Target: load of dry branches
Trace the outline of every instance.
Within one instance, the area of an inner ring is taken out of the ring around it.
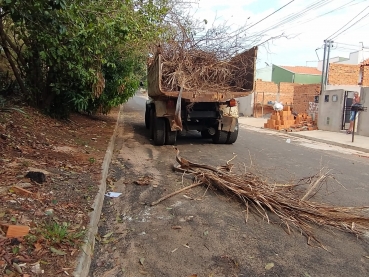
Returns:
[[[241,200],[246,206],[246,222],[249,214],[249,208],[254,210],[259,215],[270,223],[272,214],[277,216],[289,234],[295,228],[308,238],[308,244],[313,242],[324,248],[325,248],[314,234],[313,229],[314,225],[328,227],[332,227],[342,231],[349,232],[359,236],[367,235],[369,231],[369,217],[363,213],[368,210],[368,207],[337,207],[318,203],[306,200],[323,179],[324,175],[321,175],[301,199],[293,186],[281,186],[268,184],[265,180],[256,175],[251,173],[247,173],[243,175],[238,175],[231,172],[232,166],[228,161],[225,166],[217,167],[194,163],[180,156],[178,149],[176,159],[179,165],[175,167],[178,170],[192,174],[195,178],[194,184],[155,201],[152,206],[184,190],[197,186],[202,185],[220,190]]]
[[[183,87],[184,90],[195,91],[199,92],[204,91],[232,90],[241,91],[245,91],[247,87],[247,75],[252,74],[254,59],[250,56],[241,54],[232,58],[228,57],[224,59],[219,58],[215,52],[203,50],[199,48],[195,47],[188,49],[183,48],[179,43],[172,42],[161,45],[161,53],[163,58],[162,75],[162,86],[164,90],[178,90],[178,87]]]
[[[197,14],[193,13],[194,1],[176,1],[165,20],[165,25],[168,31],[160,44],[159,49],[155,47],[150,50],[153,57],[157,52],[161,53],[163,58],[162,73],[162,90],[176,91],[181,88],[186,91],[204,92],[209,91],[225,91],[240,92],[252,90],[254,70],[254,55],[247,55],[246,51],[262,45],[267,48],[268,42],[286,36],[282,33],[271,38],[267,33],[253,32],[250,28],[254,25],[249,25],[246,19],[241,25],[228,22],[222,18],[216,17],[212,20],[197,20]]]
[[[259,43],[262,38],[261,36],[256,38],[248,33],[247,25],[238,27],[230,25],[222,20],[220,24],[216,17],[211,25],[207,20],[199,21],[195,19],[192,15],[186,13],[181,9],[174,13],[169,14],[169,23],[170,35],[161,43],[158,49],[152,48],[152,54],[161,53],[163,59],[162,70],[162,88],[165,90],[173,90],[177,91],[179,87],[185,90],[198,92],[207,91],[219,91],[223,90],[240,91],[248,91],[252,84],[249,83],[254,80],[249,76],[254,74],[254,55],[247,55],[247,50],[251,49]]]

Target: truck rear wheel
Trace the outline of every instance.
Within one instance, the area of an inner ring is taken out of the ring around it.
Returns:
[[[150,112],[151,110],[149,105],[146,105],[145,114],[145,125],[146,129],[150,129]]]
[[[209,132],[208,129],[204,129],[206,130],[202,130],[201,133],[202,138],[207,139],[209,139],[213,137]]]
[[[218,144],[225,144],[227,142],[228,136],[228,132],[227,132],[220,130],[216,130],[215,135],[211,138],[213,139],[213,143]]]
[[[165,144],[170,145],[174,145],[176,143],[177,135],[177,131],[171,131],[169,120],[168,118],[166,121],[166,127]]]
[[[232,132],[228,132],[228,135],[226,143],[228,144],[232,144],[237,141],[238,133],[239,129],[238,120],[237,120],[234,131]]]
[[[154,144],[158,146],[161,146],[165,144],[166,130],[166,125],[165,118],[157,117],[155,115],[154,120],[154,126],[153,130],[154,132],[153,136]]]
[[[152,139],[154,138],[154,121],[156,117],[155,111],[154,109],[150,109],[149,114],[150,114],[149,123],[149,138]]]

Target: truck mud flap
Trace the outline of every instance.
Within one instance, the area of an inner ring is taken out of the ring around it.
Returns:
[[[221,125],[221,130],[224,131],[229,132],[233,132],[237,123],[237,118],[233,117],[229,117],[225,116],[222,118]]]

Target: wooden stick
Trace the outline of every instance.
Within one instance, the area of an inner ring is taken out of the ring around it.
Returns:
[[[327,177],[327,176],[328,175],[324,174],[320,176],[316,181],[310,188],[306,193],[301,199],[301,201],[305,200],[312,192],[315,188],[321,181]],[[328,170],[327,174],[329,172]]]
[[[169,198],[186,190],[193,188],[197,186],[202,185],[202,183],[198,182],[196,183],[195,183],[191,185],[176,191],[165,196],[161,198],[156,201],[152,202],[151,205],[152,206],[156,205],[165,200]]]

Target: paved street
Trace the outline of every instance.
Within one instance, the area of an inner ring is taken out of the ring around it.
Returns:
[[[245,223],[245,206],[219,192],[200,187],[179,194],[151,208],[150,203],[191,183],[191,178],[171,171],[171,167],[175,160],[175,152],[172,146],[156,147],[149,141],[143,118],[145,97],[134,97],[124,107],[124,121],[121,125],[109,177],[111,181],[107,191],[123,192],[120,197],[105,200],[99,231],[102,240],[97,243],[90,276],[127,276],[131,277],[148,276],[156,277],[221,276],[369,276],[369,241],[358,239],[351,235],[317,227],[316,234],[327,249],[309,246],[305,237],[296,232],[289,236],[279,224],[269,224],[256,216],[250,216]],[[221,165],[236,155],[235,164],[238,171],[252,170],[272,182],[281,183],[296,182],[302,178],[317,174],[322,168],[330,170],[332,177],[312,200],[343,206],[354,206],[369,205],[369,161],[368,154],[269,131],[241,126],[239,138],[234,145],[215,145],[209,140],[203,140],[197,132],[178,139],[177,144],[182,156],[194,162]],[[134,182],[148,177],[151,185],[139,185]]]

